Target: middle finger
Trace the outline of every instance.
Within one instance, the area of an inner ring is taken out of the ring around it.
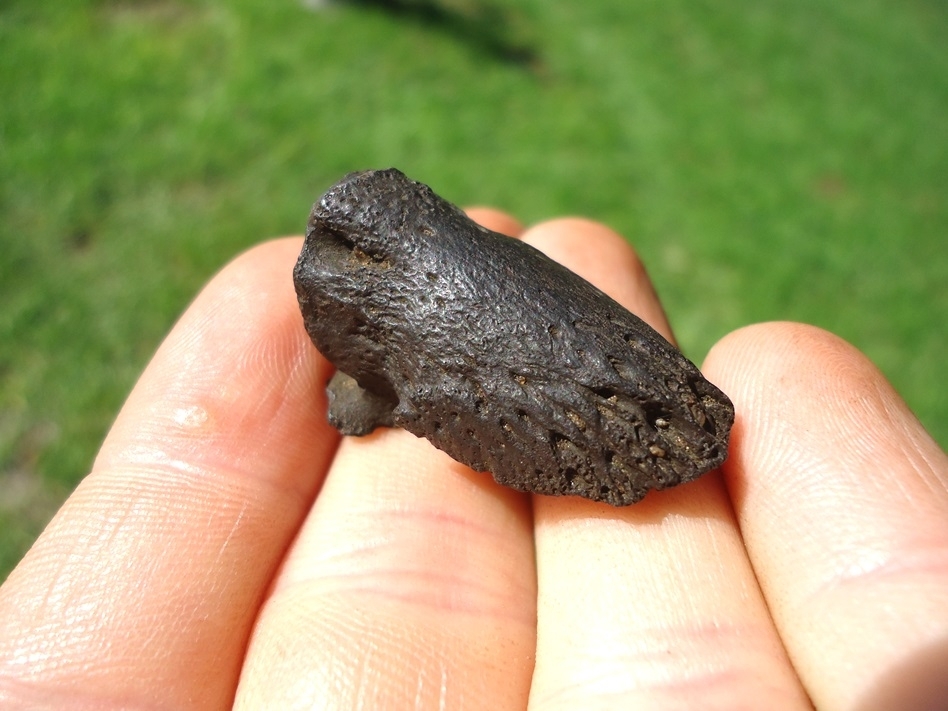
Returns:
[[[738,708],[767,699],[783,708],[806,708],[810,705],[788,661],[749,564],[728,498],[718,475],[713,473],[677,489],[651,493],[640,503],[621,509],[574,498],[535,497],[538,590],[537,653],[530,708],[667,708]],[[671,338],[662,310],[640,263],[624,241],[606,228],[585,221],[563,220],[537,227],[523,238],[589,279]],[[588,254],[596,254],[595,262],[583,261]]]

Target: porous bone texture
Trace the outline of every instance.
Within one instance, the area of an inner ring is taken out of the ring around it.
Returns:
[[[306,328],[315,345],[338,369],[329,385],[330,421],[345,434],[362,435],[380,425],[400,427],[426,439],[472,469],[491,472],[498,482],[515,489],[549,495],[576,495],[618,506],[633,504],[649,492],[692,480],[725,460],[734,410],[728,398],[660,334],[595,287],[530,246],[479,226],[427,187],[393,169],[350,174],[326,192],[314,207],[293,277]]]

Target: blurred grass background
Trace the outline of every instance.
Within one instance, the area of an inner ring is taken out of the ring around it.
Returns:
[[[0,0],[0,580],[8,572],[89,465],[116,411],[157,344],[204,281],[236,253],[269,236],[301,232],[310,204],[329,184],[353,169],[396,166],[460,204],[492,204],[529,222],[569,212],[605,221],[628,237],[648,263],[686,354],[699,362],[713,342],[734,327],[767,319],[800,319],[833,330],[866,352],[890,378],[943,446],[948,442],[948,401],[943,384],[948,325],[948,8],[942,0],[590,0],[554,3],[537,0],[268,0]]]

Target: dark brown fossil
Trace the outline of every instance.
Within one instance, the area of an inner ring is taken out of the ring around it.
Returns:
[[[344,434],[363,435],[380,425],[401,427],[424,438],[474,470],[490,471],[498,482],[516,489],[550,495],[577,495],[618,506],[633,504],[649,492],[692,480],[725,461],[733,411],[731,401],[661,335],[589,283],[525,243],[481,228],[427,187],[393,169],[350,174],[327,191],[314,207],[293,277],[307,332],[319,350],[338,367],[328,387],[330,422]]]

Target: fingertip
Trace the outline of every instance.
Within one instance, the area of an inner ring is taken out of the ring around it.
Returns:
[[[823,408],[834,407],[855,412],[862,407],[851,397],[860,392],[877,406],[879,397],[901,402],[878,368],[860,351],[841,337],[815,326],[792,322],[768,322],[745,326],[723,337],[709,352],[702,369],[737,398],[748,400],[748,405],[771,403],[775,386],[780,388],[783,395],[778,406],[785,409],[794,406],[800,398],[806,408],[822,403]]]
[[[295,257],[302,247],[303,235],[285,235],[287,236],[276,237],[254,245],[237,255],[221,269],[222,273],[247,264],[258,270],[260,264],[275,260],[278,266],[285,264],[288,253]]]
[[[918,472],[931,468],[925,463],[945,457],[880,369],[864,353],[838,335],[811,325],[789,322],[770,322],[748,326],[730,333],[710,350],[703,371],[733,399],[736,411],[736,428],[745,433],[748,447],[741,447],[742,458],[752,461],[770,456],[774,441],[792,442],[799,460],[820,456],[841,472],[853,469],[852,461],[862,458],[868,466],[885,462],[911,464]]]
[[[778,365],[786,353],[790,351],[809,352],[815,350],[820,351],[826,348],[853,348],[847,342],[829,331],[809,324],[786,321],[774,321],[753,324],[737,329],[723,337],[709,352],[708,361],[718,359],[727,360],[732,359],[735,353],[770,360],[776,355]],[[722,353],[726,354],[725,358],[720,357]]]
[[[466,214],[473,220],[487,229],[512,237],[518,237],[524,232],[524,227],[518,220],[506,213],[491,207],[474,206],[465,209]]]

